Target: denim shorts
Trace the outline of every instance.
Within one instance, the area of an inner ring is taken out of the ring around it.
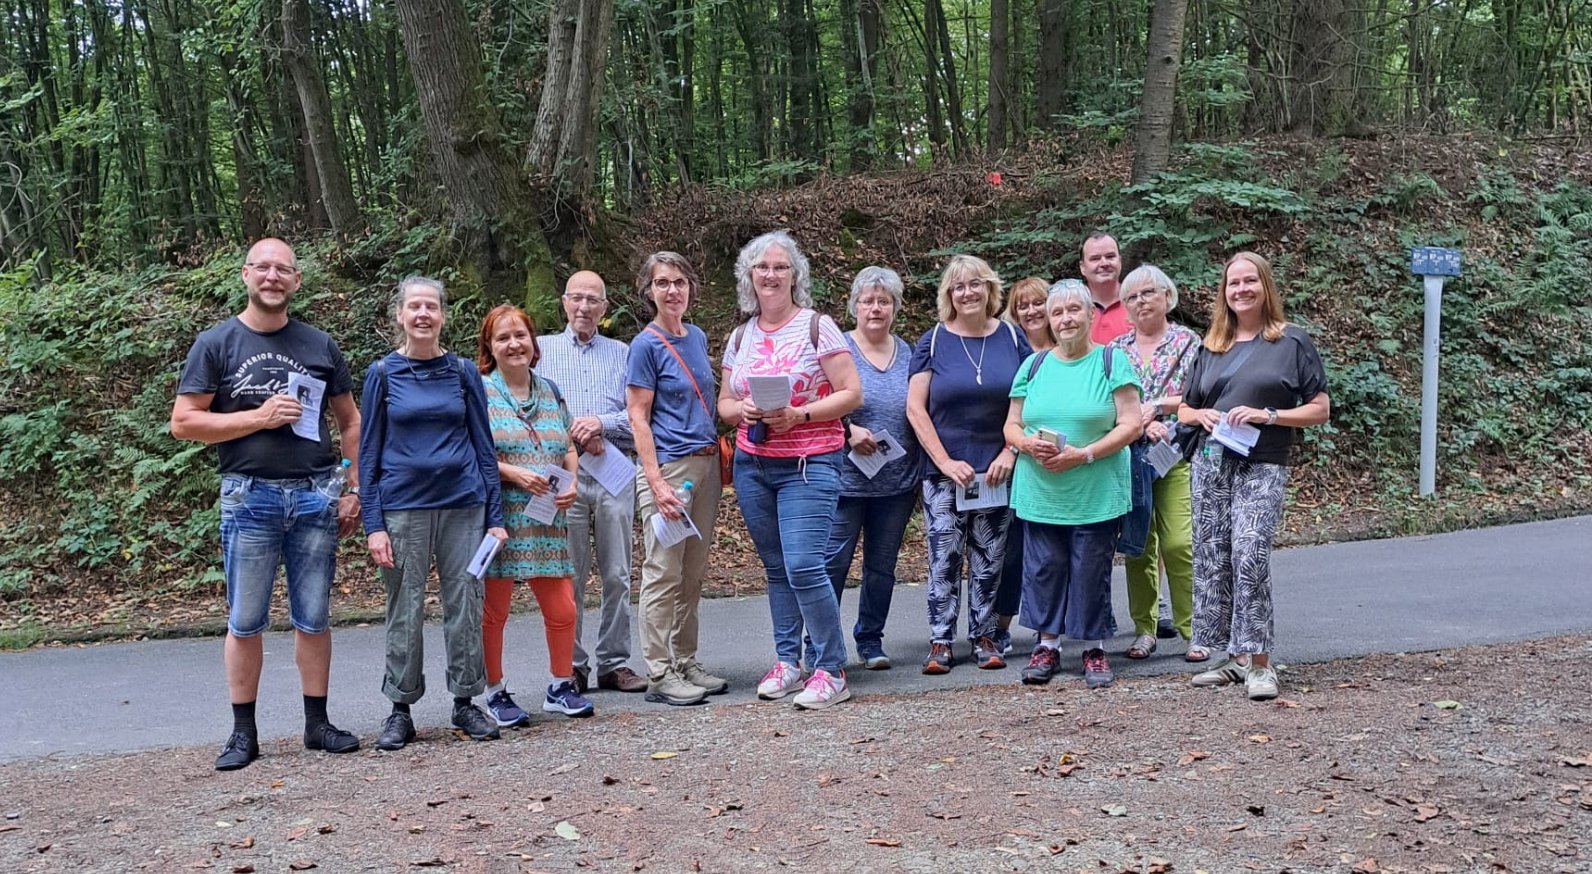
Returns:
[[[270,480],[230,474],[222,476],[220,495],[221,524],[220,529],[229,616],[227,625],[232,635],[243,638],[258,635],[268,627],[270,602],[278,567],[285,566],[290,620],[297,630],[312,634],[325,633],[329,624],[329,598],[338,544],[336,503],[316,490],[329,476],[314,479]]]

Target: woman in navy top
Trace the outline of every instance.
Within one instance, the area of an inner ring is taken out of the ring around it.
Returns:
[[[956,510],[956,491],[978,481],[982,488],[1008,482],[1014,461],[1002,435],[1009,391],[1020,364],[1032,351],[1027,339],[1014,326],[997,318],[1001,304],[1001,280],[982,259],[960,254],[952,258],[942,274],[937,297],[940,322],[923,335],[913,353],[907,406],[909,418],[931,468],[927,469],[922,492],[929,557],[928,604],[931,644],[922,672],[941,675],[951,669],[964,562],[968,578],[968,615],[966,630],[980,668],[997,669],[1006,666],[995,640],[994,596],[1003,561],[1010,511],[1005,505],[966,511]]]
[[[421,276],[402,280],[395,299],[395,318],[403,336],[398,350],[370,365],[363,384],[360,453],[363,517],[370,555],[379,568],[386,592],[386,664],[383,691],[394,703],[376,743],[379,749],[400,749],[415,735],[409,707],[424,695],[423,630],[425,585],[434,559],[439,579],[447,657],[447,686],[454,697],[453,724],[477,740],[497,739],[499,729],[470,699],[485,690],[482,638],[482,582],[467,569],[486,532],[501,544],[506,541],[497,465],[483,385],[473,365],[444,350],[439,340],[445,321],[445,293],[441,283]]]

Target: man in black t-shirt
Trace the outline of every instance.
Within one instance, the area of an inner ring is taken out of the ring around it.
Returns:
[[[284,565],[291,620],[295,628],[295,656],[304,696],[306,748],[341,753],[359,750],[359,738],[330,724],[326,712],[330,659],[329,598],[339,537],[353,532],[359,519],[356,473],[360,418],[352,396],[352,379],[339,349],[328,335],[288,316],[287,308],[302,279],[292,250],[281,240],[266,238],[251,247],[241,273],[249,301],[242,313],[198,335],[180,375],[170,424],[173,437],[216,445],[221,476],[221,540],[229,615],[224,660],[235,726],[216,761],[217,771],[243,768],[259,756],[255,704],[263,659],[261,634],[269,626],[268,610],[278,567]],[[338,429],[349,487],[344,494],[333,479],[339,463],[322,410],[304,406],[300,399],[324,398]],[[301,437],[293,427],[305,415],[314,415],[314,438]],[[323,391],[305,390],[306,377],[322,382]]]

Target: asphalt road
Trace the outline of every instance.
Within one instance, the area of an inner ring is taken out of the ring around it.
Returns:
[[[1279,550],[1273,557],[1279,662],[1305,662],[1521,640],[1592,630],[1592,578],[1585,553],[1592,540],[1592,516],[1431,536]],[[0,655],[0,761],[51,755],[122,752],[173,746],[221,744],[231,727],[218,638],[61,647]],[[898,586],[884,644],[898,666],[888,672],[847,671],[855,696],[1018,682],[1018,671],[1033,635],[1021,632],[1007,670],[982,672],[963,660],[947,677],[923,677],[916,668],[927,651],[923,586]],[[701,660],[732,683],[731,693],[710,699],[709,707],[752,702],[757,681],[774,661],[766,599],[751,597],[703,602]],[[332,720],[371,743],[389,704],[380,691],[383,654],[381,627],[336,629],[330,704]],[[290,634],[269,634],[259,702],[261,739],[297,735],[302,729],[302,709]],[[526,707],[536,704],[546,676],[546,654],[539,614],[513,617],[506,635],[509,684]],[[1119,678],[1188,671],[1181,641],[1163,641],[1159,653],[1143,663],[1119,657],[1132,638],[1120,568],[1115,578],[1115,606],[1122,634],[1107,647]],[[445,725],[451,703],[444,686],[440,628],[434,623],[427,628],[426,653],[430,692],[414,709],[419,727]],[[598,717],[617,710],[665,709],[636,694],[593,692]],[[848,589],[842,613],[848,630],[854,617],[857,593]],[[1078,647],[1063,648],[1063,667],[1076,669]],[[1068,673],[1054,682],[1082,687],[1080,678]],[[967,643],[957,644],[957,658],[966,658]],[[563,718],[535,713],[542,722]]]

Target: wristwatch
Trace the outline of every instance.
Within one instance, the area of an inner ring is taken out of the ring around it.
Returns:
[[[358,497],[361,489],[357,486],[352,486],[347,490],[347,494]]]
[[[1278,413],[1276,407],[1266,407],[1264,410],[1268,417],[1267,425],[1277,425]]]
[[[1085,464],[1093,464],[1095,460],[1095,456],[1091,447],[1084,447],[1085,459]]]

